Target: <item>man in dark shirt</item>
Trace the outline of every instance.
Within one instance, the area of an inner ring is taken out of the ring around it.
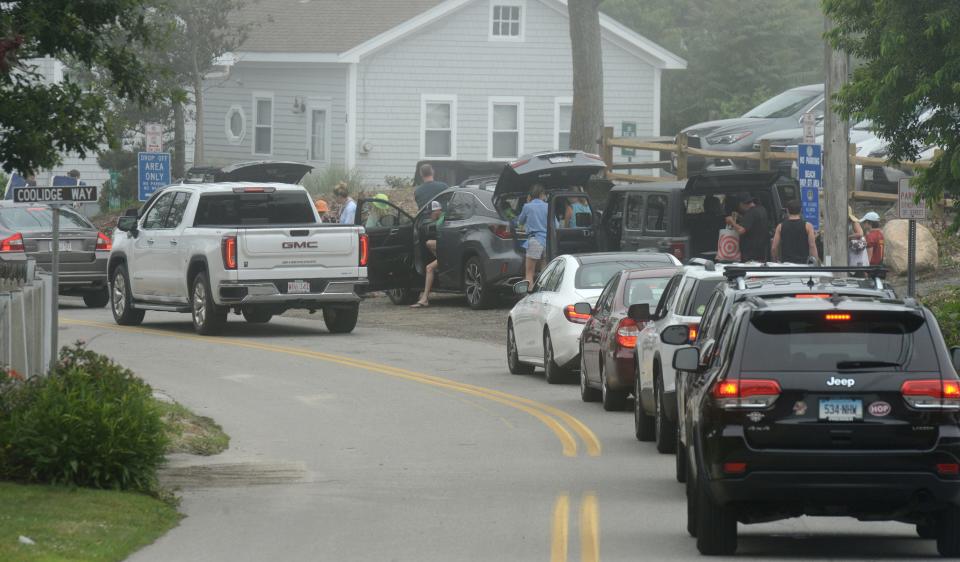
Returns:
[[[429,201],[449,187],[445,182],[434,181],[434,171],[432,167],[429,163],[424,163],[420,168],[420,175],[424,183],[417,187],[414,194],[416,204],[419,209],[423,208]]]
[[[765,209],[748,193],[742,193],[738,195],[740,216],[738,220],[731,216],[726,218],[726,223],[740,234],[740,248],[743,261],[767,261],[771,244],[768,215]]]

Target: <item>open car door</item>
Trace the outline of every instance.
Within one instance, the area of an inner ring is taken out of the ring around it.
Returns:
[[[582,192],[550,191],[546,256],[548,261],[560,255],[586,253],[599,251],[597,231],[597,217],[588,195]]]
[[[378,199],[362,199],[357,202],[356,225],[365,227],[369,242],[368,273],[368,290],[373,291],[395,289],[405,289],[411,286],[414,270],[414,222],[412,217],[392,203]]]

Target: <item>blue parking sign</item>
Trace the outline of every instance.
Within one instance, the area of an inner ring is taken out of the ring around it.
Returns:
[[[821,146],[817,144],[799,144],[798,149],[798,178],[801,198],[802,216],[805,221],[811,223],[815,230],[819,230],[820,223],[819,196],[822,177],[821,154]]]
[[[158,189],[171,184],[171,154],[163,152],[139,152],[138,157],[138,200],[145,201]]]

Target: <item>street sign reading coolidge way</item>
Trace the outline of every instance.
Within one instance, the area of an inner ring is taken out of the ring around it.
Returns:
[[[14,187],[13,194],[14,202],[29,203],[85,202],[97,202],[97,186],[42,187],[28,187]]]

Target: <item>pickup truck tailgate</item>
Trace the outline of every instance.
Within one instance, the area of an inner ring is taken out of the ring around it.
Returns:
[[[242,228],[238,230],[237,239],[238,274],[240,279],[285,278],[321,278],[356,277],[360,274],[359,259],[359,228],[351,226],[294,227]]]

